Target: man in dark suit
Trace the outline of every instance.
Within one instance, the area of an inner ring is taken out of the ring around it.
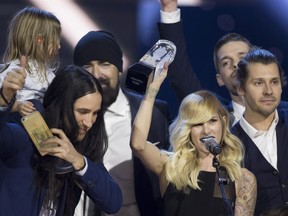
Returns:
[[[103,31],[91,31],[81,38],[75,47],[73,56],[75,64],[83,67],[97,78],[100,82],[104,93],[103,100],[107,109],[104,116],[106,128],[108,136],[108,149],[104,157],[104,164],[112,176],[119,185],[123,193],[123,203],[122,207],[118,213],[113,215],[122,216],[153,216],[159,215],[159,204],[160,194],[156,177],[146,170],[138,158],[133,156],[130,147],[130,142],[131,126],[142,99],[141,95],[134,94],[121,89],[119,80],[123,65],[121,49],[115,38],[111,33]],[[168,107],[166,103],[162,101],[157,101],[156,106],[153,112],[152,127],[149,134],[148,140],[156,144],[159,148],[168,149],[169,147],[168,135],[169,117]],[[88,213],[88,215],[93,215],[93,213]]]
[[[259,215],[267,211],[285,206],[288,207],[288,171],[287,167],[288,163],[288,110],[282,110],[276,109],[279,105],[281,98],[282,89],[285,83],[284,74],[275,56],[267,50],[257,48],[252,50],[238,63],[237,78],[239,82],[238,93],[245,98],[245,112],[239,122],[233,127],[233,131],[240,139],[245,146],[246,155],[245,156],[245,166],[257,177],[257,201],[255,210],[255,214]]]

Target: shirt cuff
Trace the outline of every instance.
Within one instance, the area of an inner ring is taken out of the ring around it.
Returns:
[[[161,10],[160,11],[160,19],[161,23],[170,24],[180,22],[181,18],[180,19],[181,13],[181,12],[179,8],[175,11],[171,12],[165,12]]]
[[[83,176],[86,172],[88,168],[88,164],[87,160],[85,156],[83,156],[84,158],[85,164],[84,168],[78,171],[75,171],[75,173],[76,175]]]

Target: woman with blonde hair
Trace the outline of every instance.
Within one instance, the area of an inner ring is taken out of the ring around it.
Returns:
[[[211,92],[202,90],[191,94],[185,97],[180,106],[178,115],[170,127],[170,140],[174,149],[173,153],[164,152],[158,149],[154,144],[147,141],[147,137],[150,127],[151,115],[155,99],[160,87],[166,76],[167,72],[167,67],[166,65],[160,76],[156,76],[146,92],[145,96],[139,109],[134,123],[131,138],[131,147],[134,153],[139,157],[146,167],[158,175],[163,204],[163,215],[167,216],[174,215],[184,216],[187,215],[253,215],[256,199],[256,181],[254,175],[246,169],[241,167],[243,156],[243,148],[240,140],[229,131],[229,125],[228,114],[219,101]],[[207,139],[214,141],[214,147],[218,148],[215,153],[210,147],[205,145]]]

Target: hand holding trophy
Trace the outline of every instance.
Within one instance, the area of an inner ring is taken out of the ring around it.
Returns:
[[[145,94],[147,86],[149,86],[155,76],[161,72],[165,62],[169,64],[173,61],[176,54],[176,47],[171,41],[165,40],[158,40],[156,44],[140,59],[140,61],[134,64],[128,68],[125,84],[125,87],[131,90],[141,94]]]

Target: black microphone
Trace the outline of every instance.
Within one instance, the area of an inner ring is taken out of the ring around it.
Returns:
[[[216,155],[220,154],[222,150],[221,146],[216,142],[215,137],[211,136],[206,136],[208,137],[204,137],[200,139],[200,140],[204,145],[208,151],[210,151],[211,154]]]

